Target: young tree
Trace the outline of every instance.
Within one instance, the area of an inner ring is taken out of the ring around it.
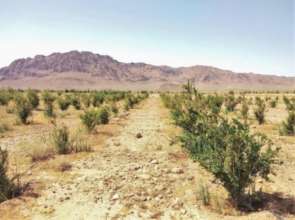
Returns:
[[[64,125],[60,127],[55,127],[52,133],[52,140],[55,147],[59,155],[60,154],[65,154],[69,153],[70,149],[70,141],[68,128]]]
[[[201,165],[214,175],[217,179],[221,181],[229,193],[235,205],[239,206],[243,206],[247,197],[246,190],[248,187],[255,183],[255,180],[258,176],[267,180],[272,169],[272,165],[276,162],[278,148],[274,149],[270,141],[263,135],[251,133],[248,124],[239,122],[236,118],[227,119],[216,113],[208,103],[205,96],[193,89],[189,89],[181,95],[175,95],[170,98],[162,96],[166,103],[166,105],[171,107],[173,117],[177,124],[183,128],[183,133],[180,139],[184,148],[187,150],[193,159],[198,161]]]
[[[8,169],[8,154],[7,150],[3,150],[0,146],[0,203],[5,201],[6,200],[19,195],[21,193],[21,189],[20,185],[15,184],[14,180],[9,178],[7,173]]]
[[[43,100],[45,107],[45,113],[44,111],[45,116],[50,117],[54,117],[54,105],[53,105],[55,100],[55,96],[49,92],[48,91],[44,91],[42,95]]]
[[[295,134],[295,111],[290,111],[288,114],[287,120],[283,122],[280,130],[280,134],[283,135],[289,135],[294,136]]]
[[[265,121],[265,111],[266,107],[265,103],[261,98],[257,97],[256,98],[256,107],[254,111],[255,116],[259,124],[263,124]]]
[[[17,95],[15,99],[16,107],[16,113],[18,117],[23,124],[27,124],[27,120],[30,115],[31,115],[32,111],[32,106],[30,102],[29,102],[27,98],[21,95]]]
[[[59,97],[57,101],[59,107],[62,111],[66,111],[69,107],[71,103],[69,99],[67,97],[63,98],[65,97]]]
[[[38,107],[40,99],[39,101],[39,98],[38,93],[34,90],[29,89],[27,92],[27,98],[31,105],[33,109],[36,109]]]
[[[247,101],[245,97],[243,101],[242,100],[241,113],[242,117],[245,122],[247,122],[248,118],[249,107]]]
[[[236,109],[235,108],[239,102],[236,98],[235,100],[234,92],[232,91],[230,91],[228,95],[225,97],[225,101],[224,103],[227,111],[232,112]]]

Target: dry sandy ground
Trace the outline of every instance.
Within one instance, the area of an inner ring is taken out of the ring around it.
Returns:
[[[182,151],[175,138],[179,131],[171,122],[168,110],[164,108],[158,95],[153,95],[137,108],[130,111],[128,116],[115,119],[112,123],[117,124],[112,137],[108,138],[102,143],[102,147],[92,153],[85,154],[75,157],[64,157],[72,164],[72,169],[58,175],[54,175],[46,170],[45,166],[49,166],[50,162],[43,162],[44,172],[40,168],[36,177],[44,185],[37,198],[31,198],[23,197],[0,204],[0,216],[4,219],[15,217],[14,219],[75,219],[79,220],[86,219],[225,219],[290,219],[295,216],[284,212],[278,213],[275,207],[269,207],[257,212],[240,215],[227,204],[225,191],[221,186],[214,182],[212,177],[204,170],[190,160]],[[205,207],[201,204],[198,191],[198,186],[203,183],[207,185],[211,195],[211,207]],[[280,183],[293,184],[292,180],[287,183],[282,176]],[[282,199],[281,204],[287,203],[292,201]],[[290,189],[293,195],[294,189]],[[140,132],[142,137],[137,136]],[[294,167],[294,163],[289,166]],[[281,186],[275,184],[277,188]]]

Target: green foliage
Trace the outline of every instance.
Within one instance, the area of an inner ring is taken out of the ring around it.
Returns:
[[[81,109],[81,105],[80,98],[77,96],[73,96],[71,100],[71,103],[76,110],[80,110]]]
[[[28,99],[25,97],[21,95],[19,95],[15,97],[16,109],[15,113],[16,111],[17,116],[23,124],[26,124],[27,122],[28,117],[31,115],[32,111],[32,106]]]
[[[21,188],[19,183],[15,183],[16,177],[10,179],[7,174],[8,166],[8,154],[7,150],[4,150],[0,148],[0,203],[5,201],[6,200],[14,197],[19,195],[21,192]]]
[[[29,89],[27,92],[27,98],[31,105],[33,109],[36,109],[38,107],[40,99],[39,101],[39,98],[38,93],[34,90]]]
[[[242,118],[243,118],[246,123],[248,119],[248,117],[249,107],[246,99],[244,98],[242,102],[241,111]]]
[[[254,110],[255,117],[257,120],[259,124],[263,124],[265,121],[265,112],[266,106],[264,100],[260,99],[262,98],[256,97],[256,108]]]
[[[288,111],[288,116],[286,121],[283,122],[280,130],[280,134],[283,135],[287,135],[294,136],[295,134],[295,111],[290,111],[289,113]]]
[[[130,93],[129,94],[125,96],[124,105],[124,109],[127,110],[131,109],[132,108],[137,104],[143,100],[148,97],[148,93],[146,92],[142,92],[138,94],[134,94]]]
[[[57,101],[59,107],[62,111],[66,111],[69,107],[71,103],[68,97],[59,97]]]
[[[10,99],[10,97],[9,93],[5,90],[0,90],[0,105],[7,105]]]
[[[276,108],[276,107],[278,103],[278,97],[274,98],[276,99],[271,99],[269,103],[269,106],[272,108]]]
[[[92,99],[92,103],[94,107],[99,107],[104,102],[105,98],[104,94],[100,92],[95,92],[93,95]]]
[[[214,95],[214,96],[209,95],[205,98],[207,99],[206,102],[210,109],[211,109],[213,113],[218,114],[221,110],[222,105],[224,100],[223,96]]]
[[[90,107],[91,102],[91,98],[89,94],[82,94],[81,99],[82,102],[85,108],[86,108]]]
[[[290,111],[295,111],[295,97],[289,98],[285,96],[283,96],[283,100],[285,104],[287,110]]]
[[[45,106],[45,110],[44,112],[45,116],[50,117],[54,117],[54,102],[56,98],[55,97],[53,94],[47,91],[44,91],[42,95],[43,101]]]
[[[239,100],[235,98],[234,92],[232,91],[225,97],[225,101],[224,103],[227,111],[232,112],[236,109],[235,108],[239,102]]]
[[[198,199],[200,199],[202,201],[203,205],[208,206],[210,203],[211,198],[208,186],[205,184],[201,182],[201,184],[200,182],[197,189],[197,193]]]
[[[83,135],[81,130],[78,130],[71,138],[71,151],[76,153],[81,152],[88,152],[92,151],[92,149],[87,141],[86,137],[84,136]]]
[[[208,101],[208,96],[201,94],[191,87],[186,87],[186,92],[172,96],[164,94],[161,95],[165,105],[171,107],[172,116],[176,123],[183,128],[183,133],[180,139],[184,148],[188,151],[192,158],[197,161],[220,181],[221,181],[229,193],[234,203],[238,206],[243,205],[246,194],[246,189],[255,182],[255,178],[259,176],[264,179],[268,180],[268,175],[271,171],[272,164],[276,162],[278,149],[272,149],[272,144],[266,137],[260,134],[253,134],[246,123],[240,123],[237,119],[233,118],[229,120],[221,116]]]
[[[107,124],[109,121],[109,113],[105,107],[102,107],[98,109],[93,109],[85,111],[83,115],[81,115],[81,118],[82,122],[85,126],[89,132],[93,131],[96,125],[103,124]]]
[[[52,133],[52,138],[53,144],[59,155],[60,154],[66,154],[70,152],[70,145],[69,132],[67,127],[63,125],[64,126],[59,127],[55,127]]]
[[[65,125],[63,125],[59,127],[55,127],[51,135],[53,144],[58,154],[78,153],[79,152],[88,152],[92,151],[92,149],[88,143],[86,137],[82,134],[81,130],[78,130],[75,134],[71,135],[68,129]]]
[[[109,113],[107,109],[108,108],[102,107],[104,108],[100,108],[98,111],[97,116],[97,124],[108,124],[109,120]]]
[[[113,103],[110,108],[112,109],[110,109],[113,114],[116,115],[118,114],[119,110],[116,104],[117,103]]]
[[[81,114],[81,118],[82,122],[85,126],[89,132],[93,131],[95,127],[97,124],[97,110],[95,109],[89,109],[91,110],[86,110],[82,116]]]

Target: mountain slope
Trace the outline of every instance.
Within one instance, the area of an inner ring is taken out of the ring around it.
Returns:
[[[38,55],[33,58],[20,59],[16,60],[6,67],[0,69],[0,87],[9,86],[19,88],[41,88],[62,89],[66,88],[87,89],[175,89],[185,82],[189,79],[202,89],[228,89],[232,88],[247,89],[295,89],[295,77],[283,77],[277,76],[246,73],[236,73],[229,71],[207,66],[198,66],[173,68],[168,66],[158,66],[141,63],[122,63],[110,57],[88,52],[71,51],[66,53],[54,53],[48,56]]]

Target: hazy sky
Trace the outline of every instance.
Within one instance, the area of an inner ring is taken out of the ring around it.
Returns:
[[[272,73],[282,75],[295,75],[295,0],[95,0],[50,0],[44,1],[38,0],[0,0],[0,66],[8,65],[13,59],[41,54],[47,55],[53,52],[62,52],[72,50],[86,50],[101,54],[108,54],[120,61],[129,62],[144,62],[154,64],[165,64],[173,66],[186,66],[198,64],[209,65],[244,72]]]

